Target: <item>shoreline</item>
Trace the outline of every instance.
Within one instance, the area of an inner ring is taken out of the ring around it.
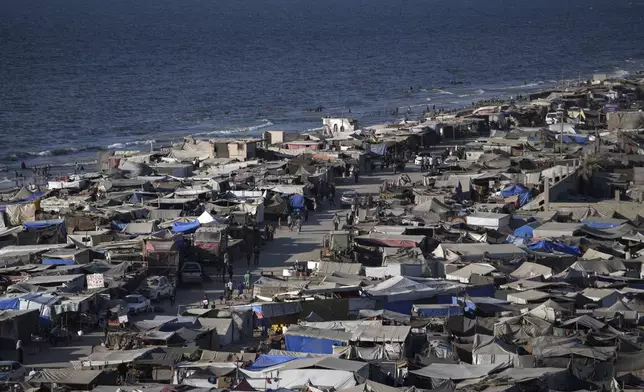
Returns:
[[[13,180],[15,170],[19,169],[22,161],[29,167],[49,165],[61,174],[70,174],[76,161],[88,167],[97,163],[96,156],[100,151],[145,151],[149,148],[157,148],[179,141],[188,136],[207,137],[234,137],[257,136],[268,130],[283,130],[287,133],[300,133],[316,130],[322,127],[297,127],[306,117],[312,123],[315,118],[317,124],[320,117],[341,115],[355,118],[367,127],[373,125],[400,121],[410,108],[409,119],[417,119],[422,118],[426,109],[435,107],[446,113],[455,112],[498,102],[507,102],[509,97],[535,93],[561,86],[561,81],[550,80],[544,81],[539,80],[521,85],[508,82],[504,85],[481,85],[458,83],[427,89],[418,86],[416,90],[402,96],[375,100],[376,105],[389,103],[384,110],[375,111],[372,104],[346,110],[336,107],[332,107],[320,112],[315,112],[309,108],[295,109],[291,112],[306,115],[300,118],[282,119],[273,121],[269,118],[245,121],[249,126],[235,126],[218,128],[215,124],[202,123],[189,126],[176,127],[176,131],[162,131],[157,134],[148,134],[139,140],[126,139],[119,141],[111,140],[104,145],[64,147],[34,152],[18,152],[6,157],[0,157],[0,168],[8,169],[0,173],[0,190],[2,186],[2,181]],[[628,78],[638,71],[613,68],[613,73],[608,76]],[[589,75],[582,78],[564,79],[564,83],[571,86],[580,80],[585,81]],[[470,92],[483,92],[480,94],[457,94],[458,90],[470,90]],[[393,115],[390,111],[399,108],[399,114]],[[261,113],[265,117],[270,117],[270,113]],[[435,94],[433,98],[422,96]],[[244,123],[243,119],[232,122]]]

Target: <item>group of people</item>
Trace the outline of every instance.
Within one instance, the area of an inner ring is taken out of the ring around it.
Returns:
[[[246,270],[242,281],[239,282],[236,287],[237,292],[237,296],[240,297],[243,295],[245,290],[250,290],[250,281],[251,277],[250,270]],[[235,286],[233,282],[232,276],[224,285],[224,289],[223,293],[219,299],[223,302],[224,300],[228,301],[232,300],[234,294]],[[202,301],[202,306],[205,310],[210,307],[210,303],[206,294],[204,294],[204,298]]]
[[[247,262],[247,266],[250,267],[251,261],[251,257],[253,257],[253,260],[254,266],[259,266],[260,248],[256,244],[252,250],[252,253],[249,249],[246,253]]]
[[[302,232],[301,231],[302,223],[303,219],[300,213],[301,212],[298,212],[293,214],[289,214],[287,218],[287,223],[289,230],[290,231],[297,230],[298,233]]]
[[[442,162],[442,157],[440,156],[436,156],[436,157],[429,155],[431,156],[426,156],[422,158],[421,165],[421,170],[422,172],[429,171],[433,171],[435,167],[439,167],[440,166]]]

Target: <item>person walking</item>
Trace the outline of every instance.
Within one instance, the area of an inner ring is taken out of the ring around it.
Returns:
[[[299,234],[301,232],[302,224],[302,218],[298,216],[296,220],[297,233]]]
[[[290,232],[293,228],[293,219],[291,214],[289,214],[287,218],[287,224]]]
[[[254,265],[256,266],[260,265],[259,264],[260,251],[259,246],[255,245],[253,253],[254,253]]]
[[[228,265],[228,271],[229,279],[232,280],[234,272],[234,267],[231,262],[231,264]]]
[[[333,218],[332,222],[334,226],[334,230],[336,230],[337,232],[340,223],[340,219],[337,213],[335,213]]]
[[[173,288],[173,289],[170,296],[170,305],[173,306],[175,305],[176,297],[176,284]]]
[[[207,296],[205,293],[204,296],[202,300],[202,305],[203,309],[208,309],[209,305],[209,301]]]
[[[247,263],[247,267],[250,267],[251,262],[252,252],[249,250],[247,250],[246,253]]]
[[[238,295],[236,296],[239,298],[241,298],[244,292],[244,288],[245,286],[243,281],[240,281],[240,282],[237,286]]]
[[[251,275],[249,270],[248,269],[244,275],[244,284],[246,289],[249,290],[250,290],[250,281]]]
[[[222,282],[226,283],[225,282],[225,276],[230,264],[230,257],[228,253],[229,252],[225,252],[223,258],[223,265],[221,271],[221,276]]]
[[[230,300],[232,299],[232,297],[234,286],[232,280],[229,280],[227,284],[226,285],[227,290],[228,294],[228,295],[227,299]]]

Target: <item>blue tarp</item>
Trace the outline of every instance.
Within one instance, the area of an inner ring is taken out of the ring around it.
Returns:
[[[200,226],[200,222],[197,220],[195,220],[191,222],[174,222],[172,225],[172,231],[175,233],[194,233]]]
[[[20,301],[19,298],[7,298],[9,299],[4,299],[0,300],[0,310],[18,310]]]
[[[441,317],[446,318],[446,317],[462,315],[463,313],[463,307],[459,305],[454,305],[446,304],[442,306],[435,306],[428,308],[423,308],[421,304],[417,310],[418,316],[423,317]]]
[[[76,264],[74,260],[54,259],[47,258],[43,258],[42,260],[42,264],[49,265],[71,265]]]
[[[549,253],[558,252],[572,255],[577,256],[581,256],[582,252],[578,246],[565,245],[563,243],[545,240],[531,242],[527,245],[530,250],[541,252],[545,252]]]
[[[325,339],[294,335],[286,335],[285,340],[286,350],[290,351],[321,354],[333,354],[333,345],[340,346],[345,345],[345,342]]]
[[[304,208],[305,204],[305,199],[303,195],[298,194],[294,194],[290,196],[289,201],[290,206],[295,209],[300,209]]]
[[[514,233],[513,233],[515,237],[524,238],[533,238],[533,233],[534,229],[540,225],[538,222],[533,222],[526,224],[514,230]]]
[[[112,221],[110,225],[110,227],[112,230],[123,231],[127,225],[127,223],[124,223],[116,221]]]
[[[370,147],[370,152],[377,155],[385,155],[387,150],[387,145],[385,144],[371,144]]]
[[[134,205],[140,204],[143,202],[142,198],[139,194],[135,192],[132,196],[129,201],[130,204],[136,204]]]
[[[64,225],[64,220],[56,219],[58,220],[46,220],[26,222],[23,225],[24,229],[30,230],[29,229],[35,230],[44,229],[54,226]]]
[[[263,354],[252,364],[245,369],[247,370],[254,371],[258,371],[267,368],[282,364],[290,361],[298,359],[302,359],[302,357],[298,357],[281,355],[275,355]]]
[[[563,143],[570,144],[587,144],[589,141],[589,136],[587,135],[563,135]],[[561,136],[562,135],[558,134],[556,136],[556,140],[561,141]]]
[[[508,186],[501,191],[501,195],[504,197],[509,197],[513,196],[518,195],[519,201],[519,206],[523,206],[530,201],[531,197],[531,192],[528,188],[521,184],[516,184]]]
[[[617,227],[627,222],[624,220],[617,220],[613,221],[602,219],[596,221],[591,218],[586,218],[580,222],[591,228],[600,229],[607,229]]]

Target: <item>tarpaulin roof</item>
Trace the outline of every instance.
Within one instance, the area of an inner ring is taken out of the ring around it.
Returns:
[[[410,371],[410,373],[424,377],[440,379],[461,380],[473,379],[485,376],[491,372],[502,367],[497,364],[485,365],[456,364],[434,363],[418,370]]]
[[[534,237],[533,232],[535,228],[541,225],[541,223],[537,222],[532,222],[524,225],[514,230],[514,236],[522,238],[532,238]]]
[[[465,286],[459,283],[443,281],[425,281],[417,282],[407,277],[401,276],[396,276],[363,289],[369,296],[380,297],[386,297],[389,302],[396,301],[405,301],[423,298],[429,298],[437,295],[446,294],[454,294],[460,291]]]
[[[350,332],[346,332],[339,330],[328,330],[315,328],[296,325],[290,325],[284,335],[287,336],[294,335],[322,339],[347,342],[351,339],[352,335]]]
[[[131,362],[152,351],[157,349],[157,347],[153,347],[149,348],[138,349],[119,351],[107,351],[93,352],[89,357],[79,358],[82,365],[87,367],[94,366],[103,366]]]
[[[603,239],[618,239],[629,234],[633,228],[630,224],[624,224],[623,225],[617,226],[610,228],[602,229],[594,228],[584,224],[579,230],[588,235]]]
[[[192,233],[196,231],[200,226],[200,224],[199,220],[193,220],[195,221],[187,222],[173,222],[172,227],[172,231],[175,233]]]
[[[77,370],[69,368],[63,369],[44,369],[38,372],[32,377],[29,380],[30,383],[47,383],[68,384],[85,385],[92,384],[103,372],[103,370]]]
[[[622,225],[628,223],[627,219],[602,218],[597,217],[589,217],[580,221],[585,224],[584,225],[590,228],[597,229],[607,229],[617,227]]]
[[[64,225],[65,221],[61,219],[58,219],[54,220],[46,220],[26,222],[23,225],[24,228],[28,230],[36,230],[48,228],[54,226]]]
[[[5,299],[0,299],[0,310],[18,310],[19,308],[20,299],[18,298],[7,298]]]
[[[505,187],[501,192],[502,197],[509,197],[517,195],[519,199],[520,205],[521,206],[525,205],[531,198],[531,192],[528,188],[521,184],[516,184]]]
[[[355,239],[359,244],[375,246],[398,247],[419,247],[425,238],[425,236],[417,235],[399,235],[376,233],[369,233],[371,234],[356,237]]]
[[[253,371],[261,370],[267,368],[279,365],[297,359],[302,358],[300,357],[281,355],[277,355],[263,354],[252,364],[245,369]]]
[[[75,260],[61,259],[43,258],[42,260],[42,264],[47,265],[71,265],[75,264]]]
[[[304,208],[305,203],[305,199],[303,195],[299,194],[294,194],[289,197],[289,205],[294,208],[297,209]]]
[[[552,253],[556,252],[561,253],[577,256],[581,256],[581,251],[578,246],[567,245],[559,242],[550,241],[546,240],[542,240],[533,242],[527,245],[530,250],[534,251]]]

